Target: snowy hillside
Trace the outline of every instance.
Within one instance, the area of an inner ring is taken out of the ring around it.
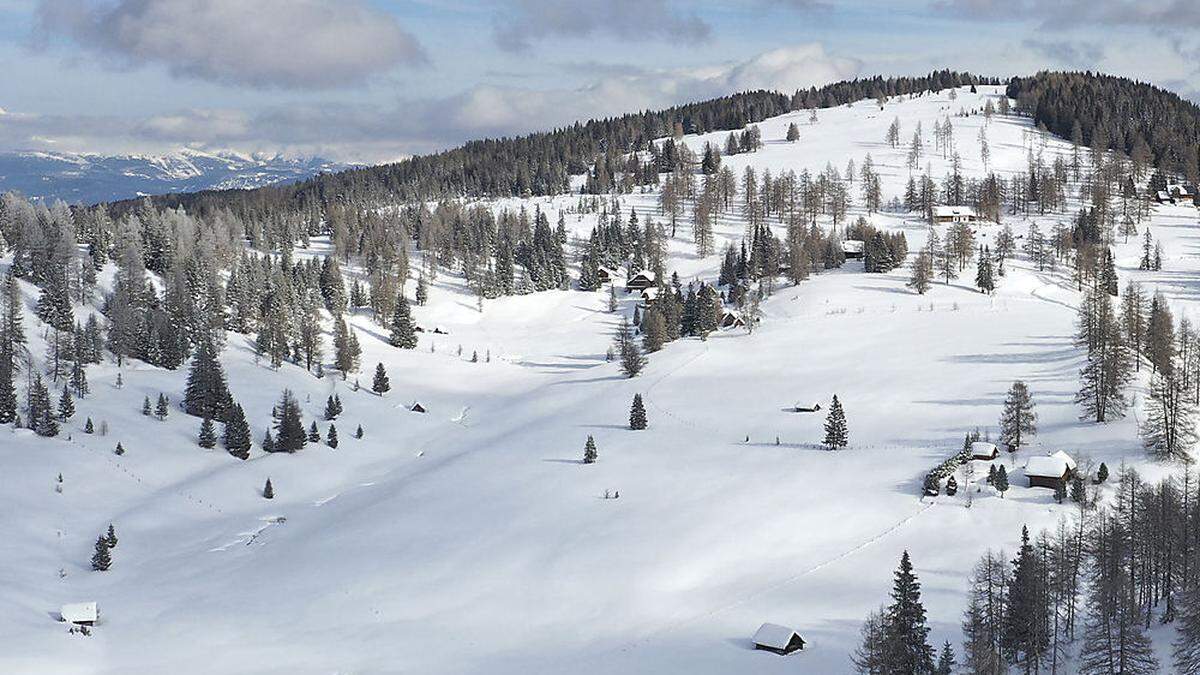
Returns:
[[[16,191],[32,198],[60,199],[73,204],[88,204],[132,198],[139,196],[218,189],[246,189],[268,185],[298,181],[324,171],[334,171],[346,166],[318,158],[295,159],[278,156],[256,156],[222,152],[212,153],[183,149],[177,153],[165,155],[111,155],[35,152],[0,152],[0,192]]]
[[[760,327],[679,340],[652,355],[644,372],[628,380],[604,357],[619,319],[633,315],[638,296],[618,293],[619,311],[608,312],[609,292],[549,291],[482,301],[456,276],[440,273],[413,317],[425,329],[415,350],[396,350],[364,309],[350,321],[363,348],[360,391],[330,369],[322,380],[287,362],[277,371],[255,356],[252,339],[231,332],[221,360],[257,445],[246,462],[195,443],[200,421],[178,410],[187,372],[107,359],[87,371],[92,390],[56,439],[0,428],[0,673],[418,673],[426,675],[517,673],[847,673],[864,617],[886,600],[902,550],[911,552],[936,643],[960,644],[968,571],[988,547],[1014,551],[1023,524],[1036,532],[1078,512],[1045,489],[1026,488],[1021,469],[1029,456],[1061,448],[1083,464],[1134,465],[1150,480],[1177,469],[1148,460],[1136,437],[1145,384],[1127,418],[1103,425],[1081,422],[1075,399],[1084,354],[1073,342],[1079,296],[1069,270],[1041,271],[1019,251],[991,296],[974,288],[975,265],[921,296],[908,289],[909,265],[870,275],[857,260],[792,287],[781,280],[763,306]],[[761,122],[762,150],[723,158],[733,170],[820,172],[872,157],[886,202],[903,197],[908,180],[907,141],[920,123],[927,149],[919,164],[941,178],[951,164],[933,145],[933,128],[950,114],[964,174],[983,176],[979,130],[986,125],[990,169],[1006,177],[1025,170],[1030,151],[1050,162],[1072,145],[1035,131],[1023,117],[976,115],[1001,87],[894,99],[881,110],[874,100]],[[985,463],[955,497],[921,498],[923,475],[960,448],[964,434],[977,427],[995,435],[1005,393],[1018,378],[1029,384],[1040,419],[1034,446],[999,459],[1014,479],[1003,499],[985,482]],[[1162,271],[1140,271],[1138,237],[1114,246],[1119,277],[1162,292],[1177,315],[1200,320],[1195,207],[1156,205],[1148,225],[1166,253]],[[264,453],[257,447],[284,388],[296,392],[307,428],[336,392],[344,403],[337,450],[315,442],[294,455]],[[715,220],[716,255],[697,256],[686,217],[669,245],[667,268],[684,280],[717,281],[724,245],[741,241],[747,226],[734,208]],[[192,158],[197,172],[140,168],[137,184],[189,190],[258,171],[276,179],[317,169],[249,163],[215,175]],[[490,202],[492,208],[540,207],[552,224],[563,210],[572,239],[586,239],[598,215],[576,213],[579,195]],[[929,226],[917,214],[864,212],[856,182],[848,223],[863,214],[878,228],[905,233],[912,259],[925,243]],[[824,415],[791,412],[797,401],[827,404],[835,393],[846,408],[850,446],[834,453],[820,448]],[[786,658],[753,649],[750,637],[766,621],[799,628],[809,645]],[[102,620],[86,638],[56,621],[61,604],[98,601]],[[92,544],[111,522],[120,538],[107,573],[91,571]],[[33,315],[37,289],[22,282],[30,352],[41,359],[45,328]],[[77,182],[56,182],[55,192],[116,196],[118,183],[88,180],[90,165]],[[661,220],[656,191],[619,196],[622,210]],[[165,392],[174,404],[164,421],[141,415],[142,401]],[[648,430],[628,430],[630,402],[639,392],[646,402]],[[381,398],[368,390],[376,362],[385,365],[392,389]],[[723,132],[683,138],[694,151],[726,141]],[[1065,212],[1034,218],[1042,230],[1072,219],[1078,203]],[[994,247],[1000,226],[978,224],[978,243]],[[298,257],[324,256],[331,242],[317,237]],[[589,434],[599,449],[595,465],[580,462]],[[1006,214],[1003,222],[1023,237],[1031,221]],[[883,139],[897,117],[904,142],[894,148]],[[1153,631],[1164,655],[1174,628]],[[91,305],[75,305],[76,318],[98,311],[99,294]],[[800,141],[783,140],[791,123],[799,125]],[[108,434],[82,432],[89,417]],[[275,499],[260,496],[269,477]],[[112,284],[111,263],[99,283]]]

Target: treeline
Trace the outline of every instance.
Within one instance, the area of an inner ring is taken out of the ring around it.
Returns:
[[[940,90],[975,83],[1000,83],[967,73],[942,70],[925,76],[858,79],[795,92],[791,95],[767,91],[744,92],[706,101],[575,124],[557,130],[518,137],[474,141],[455,149],[391,164],[322,175],[294,185],[266,187],[250,191],[215,191],[153,198],[158,209],[182,206],[194,214],[229,209],[244,219],[262,219],[287,213],[309,218],[338,203],[362,207],[448,198],[549,195],[565,192],[568,176],[583,174],[596,164],[597,158],[609,158],[608,164],[623,163],[624,155],[651,149],[653,139],[722,130],[734,130],[795,109],[834,106],[866,98],[878,98]],[[136,206],[134,200],[112,205],[118,214]]]
[[[1017,77],[1010,80],[1007,90],[1008,96],[1016,100],[1018,110],[1030,115],[1037,124],[1062,137],[1081,145],[1103,150],[1112,149],[1130,156],[1135,162],[1151,163],[1196,183],[1200,169],[1197,148],[1200,143],[1200,107],[1176,94],[1143,82],[1090,72],[1041,72],[1031,77]]]

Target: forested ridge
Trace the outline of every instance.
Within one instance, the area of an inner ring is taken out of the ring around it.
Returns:
[[[737,129],[792,110],[835,106],[859,100],[939,90],[969,84],[999,84],[999,80],[944,69],[920,77],[873,77],[840,82],[787,94],[763,90],[738,93],[711,100],[580,123],[554,130],[519,137],[478,140],[440,153],[410,158],[401,162],[326,174],[295,184],[246,191],[234,190],[166,195],[153,198],[159,208],[182,206],[190,212],[228,208],[244,218],[258,214],[286,212],[312,214],[336,203],[361,206],[446,198],[551,195],[566,192],[568,177],[592,170],[600,157],[610,165],[619,164],[623,155],[652,148],[651,140],[671,135]],[[117,214],[130,210],[137,199],[111,205]]]
[[[1200,171],[1196,149],[1200,142],[1200,107],[1174,93],[1150,84],[1125,78],[1089,72],[1043,72],[1029,77],[1014,77],[1008,84],[1007,95],[1017,101],[1017,109],[1051,132],[1080,145],[1116,150],[1137,160],[1151,159],[1150,163],[1196,182]]]

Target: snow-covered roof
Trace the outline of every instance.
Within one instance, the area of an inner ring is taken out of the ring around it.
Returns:
[[[974,456],[992,456],[997,450],[997,446],[992,443],[984,441],[976,441],[971,443],[971,451]]]
[[[1055,478],[1060,478],[1069,470],[1075,470],[1076,462],[1064,452],[1059,451],[1051,455],[1031,457],[1027,462],[1025,472],[1027,476]]]
[[[656,300],[659,290],[657,287],[648,287],[642,291],[641,296],[644,300]]]
[[[969,206],[934,206],[935,217],[975,217],[976,213],[974,208]]]
[[[796,630],[781,625],[770,623],[763,623],[756,632],[753,639],[755,644],[778,649],[785,649],[791,641],[793,636],[798,634]]]
[[[610,278],[614,278],[620,275],[618,271],[612,268],[604,266],[601,266],[597,268],[599,271],[604,273]]]
[[[863,253],[865,246],[865,242],[861,240],[851,240],[850,239],[842,241],[842,251],[845,253]]]
[[[86,602],[84,603],[78,603],[66,604],[61,607],[60,614],[63,621],[71,623],[94,622],[98,619],[98,608],[96,602]]]
[[[644,270],[639,272],[631,277],[630,276],[630,280],[640,278],[645,279],[652,282],[656,280],[656,276],[654,272],[650,270]]]

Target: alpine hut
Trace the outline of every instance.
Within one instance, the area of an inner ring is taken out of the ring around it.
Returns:
[[[756,632],[753,639],[755,645],[755,649],[769,651],[781,655],[787,655],[804,649],[805,642],[798,632],[790,628],[772,623],[764,623]]]

